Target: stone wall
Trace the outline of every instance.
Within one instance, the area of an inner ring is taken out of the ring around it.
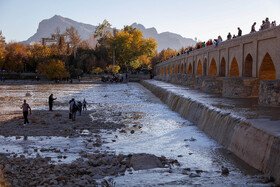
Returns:
[[[225,77],[223,80],[223,97],[236,98],[257,98],[259,94],[259,87],[260,83],[259,79],[255,78],[245,78],[235,77],[233,78],[229,77]]]
[[[214,93],[218,94],[222,93],[223,87],[223,78],[221,77],[208,77],[206,78],[202,81],[201,90],[206,93]]]
[[[276,184],[280,185],[280,164],[279,160],[280,152],[280,142],[279,133],[267,128],[267,124],[263,123],[259,124],[255,121],[248,121],[243,118],[240,118],[227,112],[221,111],[220,109],[206,105],[195,99],[187,96],[177,94],[175,89],[169,85],[163,86],[165,85],[158,86],[156,81],[150,80],[145,81],[141,81],[141,84],[147,88],[169,106],[171,110],[178,112],[183,117],[199,127],[202,130],[212,138],[222,145],[248,164],[253,167],[275,178]],[[279,89],[279,82],[272,84],[274,85],[278,84]]]
[[[276,106],[280,107],[280,80],[262,80],[260,83],[259,100],[259,104],[263,105],[272,106]]]

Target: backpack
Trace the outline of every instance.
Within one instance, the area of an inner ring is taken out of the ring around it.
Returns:
[[[74,112],[78,111],[79,107],[77,105],[75,101],[72,108],[72,112]]]

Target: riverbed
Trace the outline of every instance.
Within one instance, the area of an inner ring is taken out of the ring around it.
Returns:
[[[89,84],[43,85],[0,85],[0,106],[2,110],[0,114],[1,122],[7,124],[12,123],[15,116],[21,115],[20,106],[25,98],[35,112],[43,118],[49,116],[45,121],[55,123],[48,112],[47,99],[52,92],[57,99],[54,104],[54,117],[55,111],[68,111],[68,102],[72,97],[79,101],[86,99],[88,103],[88,111],[82,114],[84,118],[77,116],[77,121],[73,122],[67,118],[63,112],[61,112],[62,118],[58,119],[67,127],[80,125],[81,129],[72,135],[66,134],[58,134],[54,136],[49,134],[39,133],[34,136],[30,134],[20,134],[21,128],[28,133],[33,125],[39,128],[41,124],[36,121],[28,127],[24,127],[19,124],[13,125],[19,134],[9,135],[0,133],[0,153],[5,154],[12,158],[22,155],[26,158],[45,157],[50,158],[50,163],[57,165],[72,162],[81,157],[82,153],[92,154],[97,150],[104,152],[109,152],[117,155],[122,154],[127,155],[137,153],[146,153],[177,160],[181,164],[168,167],[136,171],[132,169],[126,171],[124,175],[117,175],[112,178],[116,186],[186,186],[190,185],[215,186],[270,186],[272,183],[266,183],[266,177],[247,165],[206,135],[190,122],[182,118],[176,113],[172,111],[148,90],[138,83],[130,83],[126,84]],[[100,129],[96,132],[87,126],[93,126],[98,123],[115,125],[119,128],[108,128]],[[88,144],[88,139],[95,141],[100,140],[103,145],[95,146]],[[223,172],[226,167],[229,172]],[[97,133],[101,138],[96,138]]]

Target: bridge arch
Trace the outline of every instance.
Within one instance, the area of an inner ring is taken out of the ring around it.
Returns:
[[[184,64],[181,64],[181,66],[180,73],[184,73]]]
[[[235,57],[234,57],[231,63],[230,70],[230,77],[239,77],[239,67]]]
[[[275,80],[276,78],[276,72],[275,67],[270,55],[267,52],[263,59],[259,70],[259,78],[262,80]]]
[[[207,75],[207,59],[205,57],[203,64],[203,75]]]
[[[217,67],[216,62],[214,58],[212,58],[209,69],[208,75],[211,76],[217,76]]]
[[[177,74],[178,72],[178,65],[176,63],[175,68],[175,72],[173,73]]]
[[[202,64],[200,60],[199,59],[197,66],[196,76],[197,75],[202,75]]]
[[[246,56],[244,64],[244,72],[243,76],[246,77],[252,77],[252,73],[253,69],[252,71],[253,65],[253,59],[250,53]]]
[[[221,61],[220,68],[220,75],[221,77],[225,77],[226,73],[226,64],[224,56]]]
[[[173,72],[173,70],[171,69],[173,69],[172,66],[173,65],[170,65],[170,69],[169,74],[172,74]]]
[[[188,70],[187,74],[192,74],[192,67],[191,63],[189,63]]]

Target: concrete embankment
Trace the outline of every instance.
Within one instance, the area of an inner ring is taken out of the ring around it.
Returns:
[[[141,84],[151,91],[165,103],[174,111],[178,112],[180,115],[196,125],[212,138],[250,165],[255,168],[265,173],[270,175],[275,179],[277,184],[280,184],[280,164],[279,160],[280,156],[280,124],[272,126],[278,129],[272,130],[267,128],[266,123],[254,123],[253,120],[247,120],[246,118],[233,115],[229,112],[226,112],[219,108],[202,102],[196,98],[192,98],[189,94],[182,94],[182,92],[177,92],[180,87],[171,84],[153,80],[141,81]],[[184,92],[188,92],[188,90],[184,90]]]

